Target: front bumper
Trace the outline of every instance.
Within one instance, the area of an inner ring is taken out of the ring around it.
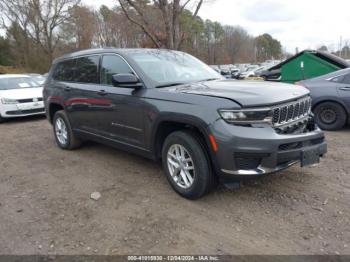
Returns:
[[[218,145],[218,150],[214,156],[215,160],[216,171],[220,174],[220,178],[224,180],[252,177],[277,172],[287,168],[302,161],[304,152],[312,151],[318,157],[322,157],[327,151],[327,145],[325,141],[324,134],[321,130],[317,128],[311,132],[294,135],[277,134],[272,127],[255,128],[251,127],[234,126],[226,123],[224,120],[218,120],[210,127],[210,131],[214,136]]]
[[[5,118],[9,118],[27,116],[31,115],[44,114],[45,112],[44,104],[41,100],[37,102],[22,103],[14,104],[1,104],[0,109],[1,117]]]

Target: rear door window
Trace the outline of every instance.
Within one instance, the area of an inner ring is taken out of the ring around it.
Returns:
[[[86,56],[88,57],[84,57],[78,58],[76,60],[76,67],[75,78],[75,82],[86,83],[99,83],[99,76],[98,72],[99,62],[99,56]]]

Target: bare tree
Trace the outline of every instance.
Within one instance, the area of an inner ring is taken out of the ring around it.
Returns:
[[[55,49],[59,42],[60,36],[58,33],[58,28],[64,24],[71,17],[70,9],[80,3],[80,0],[4,0],[0,0],[0,8],[3,14],[2,21],[2,26],[8,29],[11,24],[16,23],[22,29],[26,36],[37,43],[47,55],[50,63],[52,61]]]
[[[185,33],[181,31],[180,18],[186,8],[194,7],[193,8],[192,22],[196,18],[204,0],[187,0],[183,1],[179,0],[154,0],[150,1],[140,0],[118,0],[121,7],[125,15],[129,20],[140,28],[151,40],[156,47],[165,47],[171,49],[180,49],[185,37]],[[160,15],[161,20],[155,21],[157,25],[153,24],[151,20],[152,16],[148,15],[151,9],[155,9]],[[160,31],[154,30],[161,25],[164,25]]]
[[[254,48],[254,38],[248,34],[246,30],[239,26],[224,26],[224,40],[225,50],[228,56],[231,63],[235,63],[240,61],[244,61],[248,59],[252,62],[254,59],[253,54],[255,53]]]
[[[142,42],[144,35],[137,26],[132,23],[127,19],[125,19],[125,15],[120,8],[115,8],[111,9],[106,6],[102,5],[97,13],[95,11],[95,17],[97,24],[97,29],[95,33],[95,45],[99,47],[113,46],[122,48],[129,47],[140,47]]]
[[[93,45],[93,39],[96,33],[97,23],[95,15],[95,11],[85,6],[78,5],[73,7],[70,11],[70,19],[62,26],[59,34],[61,39],[69,46],[72,46],[73,48],[78,50],[91,48]]]

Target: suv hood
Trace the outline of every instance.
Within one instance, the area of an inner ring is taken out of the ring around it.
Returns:
[[[306,88],[299,86],[289,84],[258,81],[243,81],[221,80],[209,81],[189,84],[173,87],[165,88],[167,91],[181,93],[224,98],[232,100],[238,103],[243,107],[249,107],[278,104],[296,99],[309,94],[309,92]]]

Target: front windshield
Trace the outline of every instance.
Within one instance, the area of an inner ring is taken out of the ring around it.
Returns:
[[[5,90],[18,89],[29,88],[38,87],[41,85],[30,77],[10,77],[8,78],[0,78],[0,90]]]
[[[222,79],[221,75],[213,69],[199,60],[188,54],[176,51],[167,51],[154,50],[146,52],[130,54],[133,59],[147,75],[151,80],[155,81],[158,87],[174,84],[188,83],[215,79]]]
[[[41,85],[44,84],[44,83],[46,79],[46,78],[41,75],[37,75],[39,76],[32,76],[32,78],[33,80]]]

